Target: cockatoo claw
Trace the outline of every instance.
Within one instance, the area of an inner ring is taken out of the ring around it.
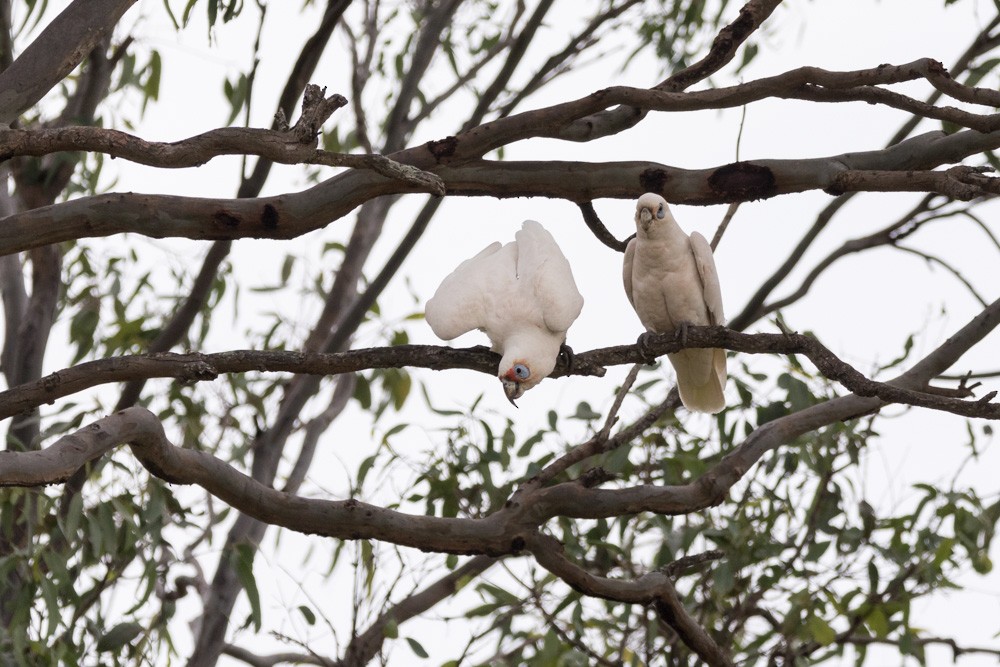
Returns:
[[[650,338],[655,335],[653,332],[645,331],[638,338],[636,343],[640,354],[643,359],[647,364],[652,365],[657,361],[657,356],[650,348]]]
[[[559,358],[562,360],[565,367],[566,376],[572,374],[575,360],[575,354],[571,347],[564,343],[560,345]]]
[[[687,321],[681,321],[675,332],[675,338],[683,348],[687,346],[688,329],[691,323]]]

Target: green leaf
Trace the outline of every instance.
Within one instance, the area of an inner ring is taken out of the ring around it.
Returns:
[[[147,67],[148,74],[142,88],[144,95],[142,106],[142,110],[145,111],[147,105],[150,100],[159,100],[160,85],[162,73],[162,61],[159,52],[154,50],[151,55],[150,61]]]
[[[178,22],[176,17],[170,5],[169,0],[163,0],[163,4],[166,11],[173,25],[174,29],[179,31],[181,26]]]
[[[294,255],[286,255],[282,264],[280,272],[280,281],[283,286],[286,285],[289,279],[296,259]]]
[[[142,626],[134,622],[124,622],[115,626],[101,637],[98,641],[96,646],[97,652],[106,652],[117,651],[133,640],[142,630]]]
[[[572,416],[572,418],[586,421],[591,421],[599,419],[602,415],[598,412],[594,411],[588,402],[584,401],[578,404],[575,412]]]
[[[421,644],[414,639],[407,637],[406,639],[412,651],[419,657],[425,659],[429,657],[429,656],[425,649],[421,645]]]
[[[483,583],[478,586],[479,591],[486,593],[495,599],[499,603],[513,606],[520,603],[520,599],[515,595],[504,589],[488,583]]]
[[[394,407],[397,411],[401,409],[409,394],[412,386],[412,380],[410,374],[404,371],[400,370],[393,374],[394,380],[389,387],[393,402]]]
[[[358,489],[362,487],[366,478],[372,467],[377,459],[377,454],[373,454],[363,460],[359,467],[357,478],[357,483]]]
[[[251,618],[256,631],[260,631],[262,623],[262,616],[260,598],[253,571],[253,562],[257,551],[250,544],[237,544],[230,555],[231,561],[238,578],[246,593],[251,607]]]
[[[831,645],[836,639],[836,632],[825,620],[817,616],[810,616],[807,621],[807,628],[814,641],[823,646]]]
[[[987,574],[992,571],[993,567],[992,561],[986,551],[982,550],[976,553],[972,558],[972,565],[976,572],[980,574]]]
[[[866,624],[873,633],[879,638],[883,638],[888,635],[890,630],[887,618],[880,607],[875,607],[868,615],[865,620]]]
[[[303,605],[300,605],[298,608],[308,625],[314,625],[316,621],[316,617],[314,613],[310,608]]]
[[[51,636],[55,634],[58,628],[61,614],[56,587],[52,580],[47,577],[43,577],[39,582],[39,584],[46,607],[48,623],[47,630],[47,635]]]
[[[390,617],[386,622],[383,628],[383,636],[387,638],[393,639],[398,637],[398,625],[395,618]]]
[[[372,402],[371,388],[368,379],[363,375],[357,373],[353,395],[353,398],[358,401],[362,409],[367,411],[371,408]]]

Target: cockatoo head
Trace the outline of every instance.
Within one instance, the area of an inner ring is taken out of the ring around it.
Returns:
[[[645,193],[637,200],[635,219],[637,225],[644,232],[648,232],[654,221],[663,219],[670,215],[667,203],[663,197],[653,193]]]
[[[547,362],[540,360],[532,360],[524,356],[512,356],[509,360],[505,354],[499,366],[499,378],[503,386],[505,394],[510,402],[515,405],[514,400],[520,397],[528,390],[532,388],[551,373],[555,366],[557,355]]]

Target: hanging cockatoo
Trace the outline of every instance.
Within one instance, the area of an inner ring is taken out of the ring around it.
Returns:
[[[623,273],[625,291],[641,322],[648,332],[661,333],[675,332],[683,338],[688,325],[724,325],[723,307],[719,279],[710,245],[700,233],[685,234],[673,218],[664,199],[654,193],[646,193],[638,199],[635,216],[636,234],[625,250]],[[712,413],[718,412],[726,406],[723,392],[727,378],[725,351],[720,349],[699,349],[691,348],[668,355],[677,375],[677,384],[681,400],[688,410]]]
[[[474,329],[483,330],[491,340],[493,350],[503,356],[497,370],[507,398],[512,402],[552,372],[565,342],[567,331],[582,311],[583,299],[574,281],[570,265],[552,236],[538,222],[527,220],[515,235],[515,241],[505,244],[494,242],[476,255],[462,263],[444,279],[425,309],[426,320],[438,338],[449,340]]]

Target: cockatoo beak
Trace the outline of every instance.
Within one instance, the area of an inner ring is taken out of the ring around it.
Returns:
[[[643,207],[637,213],[637,221],[644,232],[648,232],[654,218],[653,213],[649,208]]]
[[[501,378],[505,394],[510,403],[516,407],[518,407],[514,401],[522,395],[524,391],[520,383],[506,378]]]

